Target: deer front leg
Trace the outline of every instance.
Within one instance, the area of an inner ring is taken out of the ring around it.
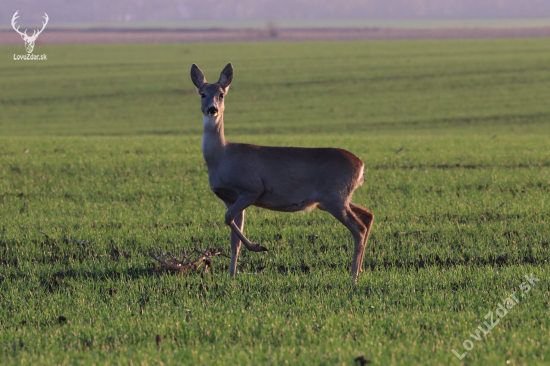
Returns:
[[[241,244],[241,240],[233,230],[232,230],[230,235],[231,251],[230,275],[230,277],[234,277],[236,273],[236,268]],[[244,228],[244,223],[245,209],[238,215],[237,215],[234,221],[236,226],[242,231]]]
[[[243,234],[239,227],[235,224],[235,218],[239,215],[256,200],[256,196],[247,195],[245,196],[240,196],[238,200],[234,203],[229,208],[225,215],[225,219],[226,223],[230,227],[232,231],[238,238],[248,250],[256,252],[268,251],[267,248],[255,243],[251,243]]]
[[[230,275],[230,277],[234,277],[236,273],[236,268],[241,244],[241,240],[232,229],[230,234],[231,252]],[[234,220],[235,224],[242,232],[244,228],[244,221],[245,209],[241,213],[236,216]],[[232,205],[230,202],[224,200],[224,204],[228,210]]]

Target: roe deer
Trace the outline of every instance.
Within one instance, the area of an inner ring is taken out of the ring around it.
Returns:
[[[351,232],[355,241],[355,247],[351,270],[352,277],[355,281],[361,270],[364,252],[374,217],[371,212],[350,202],[353,192],[363,181],[364,165],[360,159],[346,150],[334,148],[309,148],[260,146],[249,144],[228,142],[224,135],[224,100],[233,78],[233,67],[230,62],[222,71],[217,83],[207,83],[203,73],[195,63],[191,69],[191,78],[202,99],[203,126],[204,130],[202,148],[204,158],[207,164],[210,188],[226,205],[225,223],[231,228],[231,253],[230,276],[235,276],[237,262],[241,241],[248,250],[257,252],[268,251],[265,247],[249,241],[243,234],[245,209],[251,205],[276,211],[289,212],[308,210],[316,207],[330,213]]]

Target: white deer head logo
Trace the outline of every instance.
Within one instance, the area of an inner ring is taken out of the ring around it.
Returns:
[[[34,30],[33,35],[29,37],[26,33],[27,29],[26,28],[24,33],[19,31],[19,26],[16,27],[15,23],[17,18],[19,18],[17,10],[12,19],[11,23],[13,28],[16,32],[20,34],[25,43],[25,47],[28,53],[32,53],[37,37],[38,37],[47,25],[49,19],[47,14],[45,12],[45,22],[42,22],[43,26],[41,30]]]

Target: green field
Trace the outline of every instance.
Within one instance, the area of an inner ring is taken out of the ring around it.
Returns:
[[[353,365],[356,357],[363,356],[375,365],[550,365],[549,269],[550,249],[550,43],[546,40],[517,40],[190,44],[136,45],[36,46],[35,54],[47,54],[48,61],[13,61],[13,54],[24,54],[23,46],[0,48],[0,364],[133,365],[182,364],[205,365]],[[235,66],[235,78],[226,99],[225,132],[230,141],[289,146],[330,146],[348,149],[364,160],[366,181],[354,194],[354,202],[371,210],[376,216],[360,279],[353,285],[348,272],[353,250],[351,234],[326,212],[287,214],[251,208],[246,212],[245,235],[271,250],[262,254],[241,250],[242,272],[234,280],[228,277],[229,258],[215,257],[212,274],[188,274],[183,277],[152,274],[149,253],[159,247],[180,255],[182,248],[222,247],[229,253],[229,231],[224,222],[224,206],[209,189],[206,166],[201,153],[202,118],[199,98],[188,76],[191,63],[198,63],[209,81],[216,81],[227,61]],[[514,292],[519,301],[488,334],[475,341],[476,328]],[[529,273],[541,280],[528,293],[519,287]],[[450,350],[463,354],[467,338],[474,346],[461,361]]]

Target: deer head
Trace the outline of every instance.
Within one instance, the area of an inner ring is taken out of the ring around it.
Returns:
[[[36,40],[39,34],[43,31],[47,24],[49,19],[46,13],[44,17],[46,22],[42,22],[43,26],[41,30],[34,30],[33,35],[29,37],[26,33],[27,29],[26,28],[24,33],[19,31],[19,25],[16,29],[16,19],[19,18],[17,10],[12,19],[11,23],[13,28],[16,32],[20,34],[25,43],[25,48],[28,53],[32,53]]]
[[[196,64],[193,64],[191,70],[191,79],[195,86],[197,91],[201,96],[202,101],[201,106],[201,110],[205,116],[214,117],[220,114],[223,114],[224,108],[224,97],[228,90],[233,78],[233,67],[231,63],[228,63],[221,73],[218,82],[214,83],[207,83],[203,73]]]

